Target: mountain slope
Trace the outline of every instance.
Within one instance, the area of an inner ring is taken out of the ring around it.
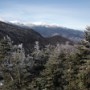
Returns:
[[[55,36],[49,37],[47,38],[50,44],[54,45],[58,43],[63,42],[60,44],[66,44],[67,42],[72,45],[73,45],[73,42],[70,40],[59,35],[57,35]]]
[[[37,32],[30,28],[23,27],[9,23],[3,22],[0,21],[0,39],[3,38],[3,37],[8,35],[12,40],[14,43],[14,44],[18,44],[23,43],[23,45],[26,51],[29,52],[33,47],[35,43],[35,41],[39,41],[40,42],[40,46],[42,46],[42,47],[48,44],[54,44],[54,46],[57,42],[61,44],[62,43],[66,43],[67,41],[72,43],[69,39],[65,39],[65,38],[59,36],[57,39],[56,37],[46,38],[44,37]]]
[[[53,25],[55,26],[51,25],[53,26],[47,25],[27,25],[30,27],[41,34],[41,35],[45,37],[49,37],[57,35],[59,35],[69,39],[76,42],[77,41],[81,41],[79,40],[83,39],[84,35],[84,32],[82,31],[71,29],[58,26]]]
[[[2,38],[7,35],[13,40],[15,44],[23,43],[24,47],[27,47],[27,50],[32,47],[33,47],[33,46],[35,42],[35,41],[39,41],[41,45],[47,44],[46,43],[46,39],[41,36],[40,34],[35,31],[31,29],[28,29],[22,28],[18,26],[3,22],[0,21],[0,38]]]

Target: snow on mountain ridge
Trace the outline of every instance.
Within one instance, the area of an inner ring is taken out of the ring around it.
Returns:
[[[82,31],[84,30],[70,28],[68,27],[62,26],[58,24],[55,23],[51,24],[53,23],[40,22],[28,22],[15,20],[13,21],[9,21],[3,20],[1,17],[0,20],[0,21],[4,22],[3,21],[7,23],[14,24],[20,26],[31,28],[36,27],[34,26],[39,26],[49,28],[59,28],[66,29],[69,30],[67,29],[75,30]],[[1,21],[1,19],[2,19],[2,20]]]
[[[16,21],[18,20],[14,21],[11,21],[9,22],[17,25],[28,26],[29,27],[38,26],[51,27],[58,27],[67,28],[62,26],[61,26],[58,24],[52,24],[44,22],[31,22],[33,23],[29,22],[23,22],[23,23],[20,21]]]

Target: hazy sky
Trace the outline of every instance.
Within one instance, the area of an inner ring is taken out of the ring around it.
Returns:
[[[9,21],[13,21],[30,22],[36,22],[36,23],[40,22],[44,22],[52,24],[60,24],[58,25],[63,26],[71,28],[85,29],[87,25],[90,25],[90,0],[0,0],[0,17],[1,21],[3,19]]]

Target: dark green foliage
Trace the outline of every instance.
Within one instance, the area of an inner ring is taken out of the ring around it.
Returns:
[[[7,56],[10,55],[12,44],[12,43],[9,37],[7,35],[6,39],[5,37],[3,41],[3,38],[0,42],[0,61],[2,61],[6,55]]]
[[[57,56],[55,53],[57,52],[53,52],[50,56],[49,59],[45,65],[45,69],[41,72],[40,77],[36,79],[37,84],[38,82],[38,87],[37,85],[38,89],[40,86],[41,90],[45,89],[48,90],[58,90],[58,88],[61,88],[62,90],[64,81],[62,77],[63,75],[63,67],[61,63],[62,63],[61,59],[60,61],[58,57],[59,57],[57,53]]]

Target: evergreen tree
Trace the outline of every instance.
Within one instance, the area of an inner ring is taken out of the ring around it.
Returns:
[[[59,54],[61,53],[57,52],[57,48],[53,49],[54,51],[51,53],[49,58],[46,64],[45,65],[45,69],[43,70],[38,78],[36,78],[34,82],[31,83],[35,85],[34,86],[33,85],[32,90],[63,90],[63,85],[65,81],[64,82],[63,73],[63,66],[62,61],[59,56]]]

